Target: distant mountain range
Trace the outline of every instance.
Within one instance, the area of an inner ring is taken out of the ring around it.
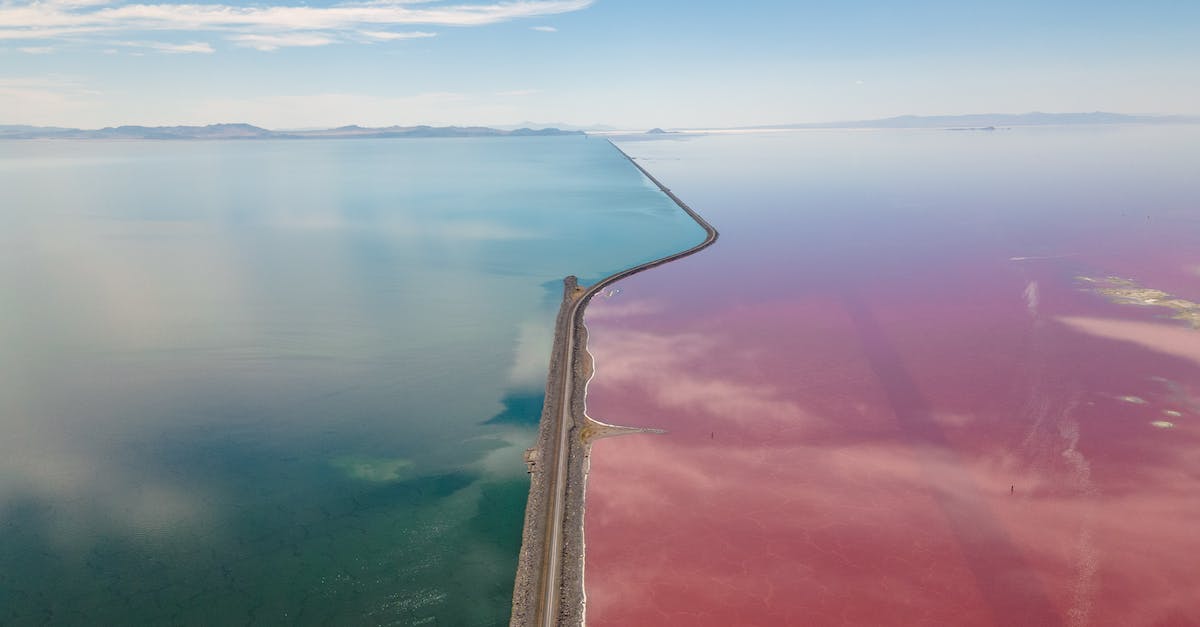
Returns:
[[[214,124],[205,126],[171,126],[167,127],[123,126],[89,130],[69,128],[14,125],[0,125],[0,139],[113,139],[136,140],[215,140],[295,139],[312,138],[326,139],[347,138],[475,137],[583,135],[582,131],[547,128],[538,129],[524,128],[505,130],[487,127],[441,127],[423,126],[367,128],[353,125],[330,129],[312,130],[274,131],[247,124]]]
[[[328,129],[270,130],[247,124],[234,123],[202,126],[169,126],[163,127],[123,126],[89,130],[72,128],[17,125],[0,125],[0,139],[123,139],[128,140],[303,139],[446,137],[558,136],[610,131],[610,127],[595,125],[590,127],[502,128],[475,126],[413,126],[363,127],[354,125]],[[873,120],[814,123],[800,123],[741,127],[726,130],[826,129],[848,128],[877,129],[921,128],[968,130],[992,130],[997,127],[1073,125],[1170,124],[1200,124],[1200,116],[1176,115],[1159,116],[1122,114],[1103,112],[1079,113],[1051,113],[1034,112],[1021,114],[985,114],[930,116],[909,115]],[[662,129],[652,129],[656,133],[662,133]]]
[[[802,123],[743,127],[743,130],[846,128],[937,128],[1039,126],[1060,125],[1166,124],[1191,124],[1200,123],[1200,116],[1171,115],[1167,116],[1132,115],[1103,112],[1077,113],[1054,113],[1032,112],[1021,114],[982,114],[931,116],[908,115],[874,120],[819,123]]]
[[[524,121],[517,124],[511,125],[500,125],[493,127],[505,130],[513,130],[521,128],[555,128],[563,130],[569,130],[589,132],[601,132],[619,130],[612,126],[602,124],[578,125],[562,122],[544,122]]]

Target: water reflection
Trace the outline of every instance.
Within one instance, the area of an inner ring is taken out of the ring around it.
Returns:
[[[1121,275],[1194,303],[1199,246],[1196,129],[1017,130],[1002,136],[920,132],[711,137],[682,142],[641,142],[627,148],[723,232],[719,245],[695,257],[620,282],[620,294],[590,305],[587,318],[597,373],[589,385],[588,413],[608,422],[663,428],[669,433],[598,441],[591,457],[587,518],[587,613],[589,624],[1005,624],[1188,624],[1200,622],[1200,607],[1191,593],[1200,583],[1191,558],[1200,545],[1189,529],[1200,508],[1191,495],[1200,483],[1200,365],[1196,331],[1165,308],[1112,303],[1080,277]]]
[[[521,458],[538,411],[562,275],[598,276],[686,246],[702,237],[694,226],[605,143],[576,139],[317,142],[0,142],[0,486],[0,623],[155,624],[177,623],[498,624],[507,621],[527,483]],[[482,424],[502,411],[508,398],[510,419]]]

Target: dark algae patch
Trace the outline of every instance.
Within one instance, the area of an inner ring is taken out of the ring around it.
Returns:
[[[489,419],[486,424],[501,424],[505,423],[527,425],[536,425],[539,421],[545,394],[537,393],[516,393],[505,396],[502,400],[505,409]]]

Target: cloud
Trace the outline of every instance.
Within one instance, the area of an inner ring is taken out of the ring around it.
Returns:
[[[533,26],[529,28],[534,31],[545,32],[557,32],[558,28],[551,26]]]
[[[241,46],[253,48],[262,51],[274,51],[284,47],[314,47],[328,45],[338,41],[330,36],[314,33],[293,33],[279,35],[251,34],[230,36],[229,40]]]
[[[523,390],[538,390],[544,385],[546,377],[547,358],[552,348],[552,339],[545,330],[553,326],[554,322],[545,315],[526,321],[520,324],[514,350],[513,363],[510,369],[509,382]]]
[[[43,3],[44,5],[68,8],[78,8],[91,7],[111,4],[113,0],[49,0]]]
[[[1128,342],[1159,353],[1191,361],[1200,365],[1200,335],[1192,327],[1175,324],[1166,324],[1117,319],[1076,316],[1066,316],[1056,319],[1071,329],[1101,338]]]
[[[426,38],[436,37],[436,33],[419,31],[407,32],[377,31],[359,30],[357,34],[372,40],[387,41]]]
[[[33,26],[22,28],[10,28],[4,20],[6,9],[0,7],[0,41],[9,40],[27,40],[31,41],[38,40],[61,39],[65,40],[76,35],[85,35],[95,32],[100,29],[83,27],[69,28],[50,28]]]
[[[896,609],[896,597],[907,602],[896,622],[952,622],[965,616],[993,617],[987,601],[947,608],[944,591],[962,582],[974,599],[1017,598],[1008,576],[1026,560],[1033,577],[1057,582],[1049,590],[1073,624],[1103,613],[1096,581],[1132,586],[1161,571],[1177,586],[1146,586],[1136,619],[1122,614],[1121,624],[1147,623],[1184,603],[1179,590],[1196,589],[1192,555],[1178,552],[1179,543],[1196,546],[1189,529],[1200,509],[1185,487],[1200,473],[1200,457],[1189,433],[1140,426],[1154,441],[1154,455],[1104,455],[1105,438],[1131,451],[1121,416],[1100,414],[1077,402],[1084,390],[1032,391],[1030,409],[1014,412],[1004,402],[991,403],[987,384],[960,387],[927,410],[889,400],[867,358],[847,355],[824,362],[855,333],[830,305],[820,317],[808,305],[738,305],[718,314],[654,313],[659,292],[636,279],[623,298],[595,300],[588,310],[589,349],[596,359],[586,398],[589,413],[609,422],[666,428],[667,435],[636,435],[597,441],[589,458],[586,519],[588,616],[623,625],[653,613],[667,622],[686,622],[693,590],[703,590],[707,604],[773,624],[792,624],[797,615],[821,616],[829,589],[863,591],[851,600],[856,607]],[[1068,316],[1058,321],[1095,336],[1126,341],[1200,363],[1200,333],[1183,325]],[[756,331],[799,319],[823,335],[790,345]],[[933,381],[939,368],[927,360],[908,359],[916,380]],[[926,419],[937,425],[924,433],[903,424]],[[914,565],[925,579],[907,589]],[[685,521],[665,536],[663,523]],[[1017,437],[988,437],[1012,428]]]
[[[590,457],[586,516],[588,617],[612,618],[616,624],[633,622],[621,611],[651,607],[667,616],[689,597],[685,594],[664,602],[663,590],[703,590],[746,615],[778,612],[769,623],[791,624],[786,612],[812,612],[828,588],[864,591],[854,603],[895,608],[896,590],[871,598],[873,590],[911,580],[917,562],[925,584],[904,591],[905,606],[919,614],[949,610],[939,593],[966,577],[968,589],[977,594],[966,556],[999,556],[997,527],[1008,531],[1015,548],[1043,575],[1051,572],[1066,604],[1083,589],[1083,609],[1096,593],[1088,581],[1096,575],[1087,560],[1097,558],[1093,537],[1103,550],[1099,577],[1131,586],[1160,572],[1178,586],[1138,586],[1144,595],[1132,602],[1143,614],[1122,624],[1153,623],[1149,618],[1182,606],[1181,590],[1195,589],[1191,555],[1177,548],[1197,545],[1190,523],[1200,511],[1195,500],[1184,497],[1200,465],[1191,452],[1171,455],[1165,467],[1139,474],[1138,489],[1097,499],[1062,489],[1071,471],[1066,463],[1014,476],[1020,458],[954,457],[940,449],[861,439],[844,443],[789,441],[770,446],[739,446],[720,439],[714,445],[682,441],[674,432],[666,436],[630,436],[597,442]],[[949,611],[965,616],[968,608],[988,617],[988,608],[975,602]],[[951,516],[972,533],[956,536],[946,522]],[[796,591],[786,596],[763,594],[772,584]],[[936,555],[954,555],[935,567],[927,560]],[[677,523],[672,534],[662,534],[664,520]],[[1019,485],[1017,497],[1009,496],[1009,484]],[[1133,515],[1100,515],[1096,513],[1137,512]]]
[[[536,89],[519,89],[517,90],[513,90],[498,92],[496,94],[497,96],[506,97],[517,97],[533,95],[538,93],[542,90]]]
[[[210,54],[216,52],[211,45],[205,42],[175,43],[148,41],[116,41],[109,44],[127,47],[144,48],[166,53],[171,54],[182,54],[191,53]],[[116,50],[105,50],[105,54],[115,54]]]
[[[412,25],[451,26],[479,26],[526,18],[534,18],[582,10],[591,5],[594,0],[523,0],[477,4],[450,4],[388,0],[372,2],[345,2],[328,6],[280,5],[240,6],[221,4],[170,4],[108,3],[103,0],[60,0],[38,1],[25,0],[0,4],[0,40],[49,40],[82,41],[84,36],[89,38],[133,32],[234,33],[231,39],[261,50],[274,50],[281,47],[325,45],[340,40],[339,34],[364,36],[368,40],[387,40],[431,37],[433,33],[390,33],[386,27]]]
[[[52,46],[33,46],[31,47],[24,47],[18,48],[19,51],[28,54],[40,55],[53,53],[56,49]]]
[[[195,53],[210,54],[215,51],[210,44],[203,42],[193,42],[184,44],[154,43],[147,47],[160,51],[168,53]]]

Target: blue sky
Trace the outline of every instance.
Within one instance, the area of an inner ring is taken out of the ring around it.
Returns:
[[[244,121],[272,128],[403,124],[508,124],[527,121],[643,128],[654,126],[698,127],[873,118],[904,114],[1106,110],[1133,113],[1200,113],[1200,3],[1194,0],[985,2],[863,0],[770,2],[615,0],[375,0],[341,1],[263,0],[252,3],[218,0],[198,3],[110,0],[0,0],[0,122],[93,127],[124,123],[169,124]]]

